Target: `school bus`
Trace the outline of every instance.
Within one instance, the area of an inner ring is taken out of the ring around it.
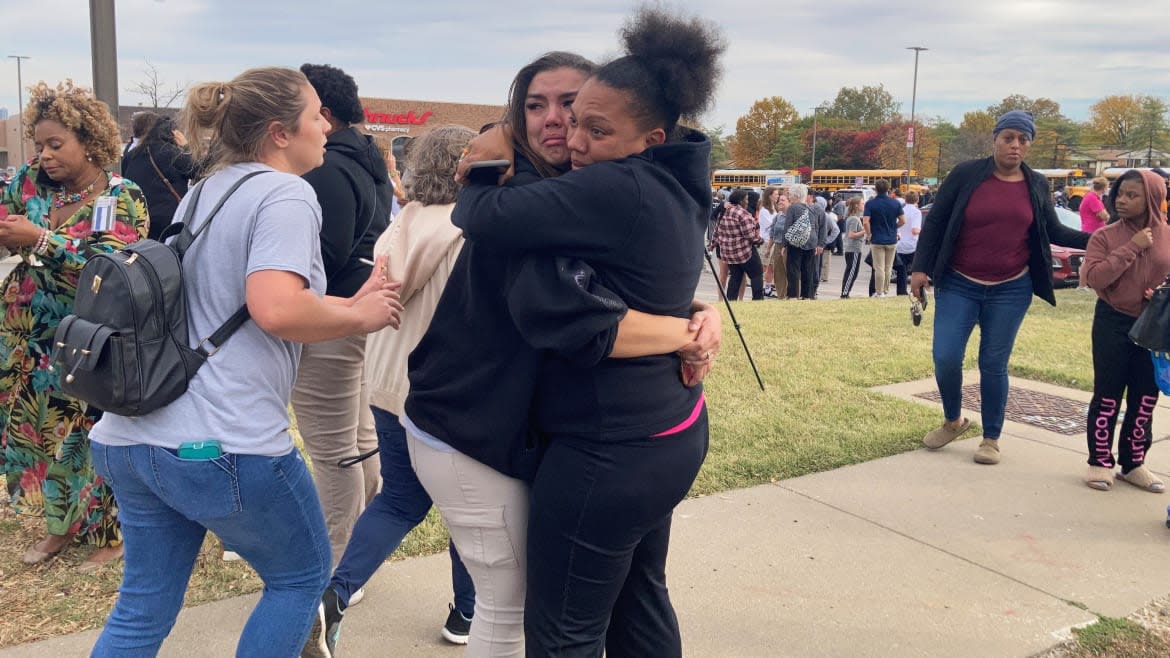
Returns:
[[[792,170],[715,170],[712,174],[712,188],[716,189],[731,188],[763,188],[769,186],[786,186],[801,183],[799,174]]]
[[[812,172],[809,185],[811,189],[818,191],[834,192],[841,189],[858,187],[873,186],[878,179],[884,179],[889,182],[891,190],[905,193],[912,190],[921,193],[927,190],[927,186],[912,182],[917,176],[916,170],[882,169],[824,169]]]
[[[1079,206],[1085,195],[1091,188],[1091,182],[1081,169],[1033,169],[1048,179],[1051,191],[1064,188],[1068,207],[1072,210],[1078,210]]]

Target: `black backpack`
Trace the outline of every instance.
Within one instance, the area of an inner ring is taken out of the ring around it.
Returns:
[[[266,171],[247,173],[227,191],[195,233],[188,229],[203,187],[202,182],[193,189],[182,222],[171,225],[160,239],[179,233],[171,245],[145,238],[117,252],[92,255],[80,272],[73,312],[61,321],[55,333],[54,367],[61,367],[61,390],[104,411],[125,416],[141,416],[168,405],[186,392],[188,385],[200,367],[250,317],[245,303],[209,337],[202,338],[195,348],[190,347],[186,298],[183,285],[182,258],[193,242],[207,228],[227,200],[245,181]]]

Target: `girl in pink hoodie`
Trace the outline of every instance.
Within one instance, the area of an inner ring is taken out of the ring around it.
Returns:
[[[1150,353],[1130,341],[1128,333],[1147,302],[1153,288],[1162,283],[1170,272],[1170,232],[1162,207],[1166,197],[1166,182],[1152,171],[1129,170],[1115,181],[1110,193],[1116,212],[1110,224],[1094,233],[1088,243],[1081,277],[1099,296],[1092,328],[1092,350],[1094,369],[1094,394],[1089,407],[1087,427],[1089,466],[1085,481],[1090,488],[1106,491],[1112,487],[1114,460],[1112,449],[1114,430],[1124,392],[1126,405],[1119,443],[1120,471],[1117,478],[1153,493],[1163,493],[1165,484],[1143,465],[1152,441],[1152,415],[1158,396]]]

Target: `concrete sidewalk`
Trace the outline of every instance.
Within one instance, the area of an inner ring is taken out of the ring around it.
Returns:
[[[1080,606],[1109,616],[1125,616],[1170,590],[1170,532],[1163,523],[1170,496],[1145,493],[1121,482],[1106,494],[1081,485],[1086,446],[1082,435],[1067,436],[1009,421],[1002,438],[1003,462],[994,467],[976,465],[970,460],[978,438],[962,440],[936,453],[919,450],[855,466],[683,502],[675,516],[669,575],[689,657],[1031,656],[1067,639],[1071,627],[1096,620]],[[367,588],[367,600],[347,613],[339,648],[345,656],[460,656],[463,650],[443,643],[438,636],[450,595],[447,557],[441,555],[386,564]],[[235,641],[256,595],[184,610],[161,655],[186,658],[233,655]],[[91,648],[97,632],[87,632],[0,651],[0,658],[82,656]],[[938,407],[912,395],[934,389],[932,379],[880,388],[886,394]],[[1147,464],[1170,481],[1170,445],[1156,443]],[[1085,402],[1088,394],[1014,379],[1011,385]],[[1154,428],[1170,429],[1170,406],[1158,406]]]

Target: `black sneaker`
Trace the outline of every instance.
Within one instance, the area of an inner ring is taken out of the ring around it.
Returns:
[[[470,629],[472,620],[464,616],[453,604],[449,604],[450,611],[448,617],[444,626],[441,630],[441,634],[444,639],[452,644],[465,645],[468,643]]]
[[[301,654],[301,658],[336,658],[336,647],[344,612],[336,592],[331,588],[327,588],[321,600],[308,638]]]

